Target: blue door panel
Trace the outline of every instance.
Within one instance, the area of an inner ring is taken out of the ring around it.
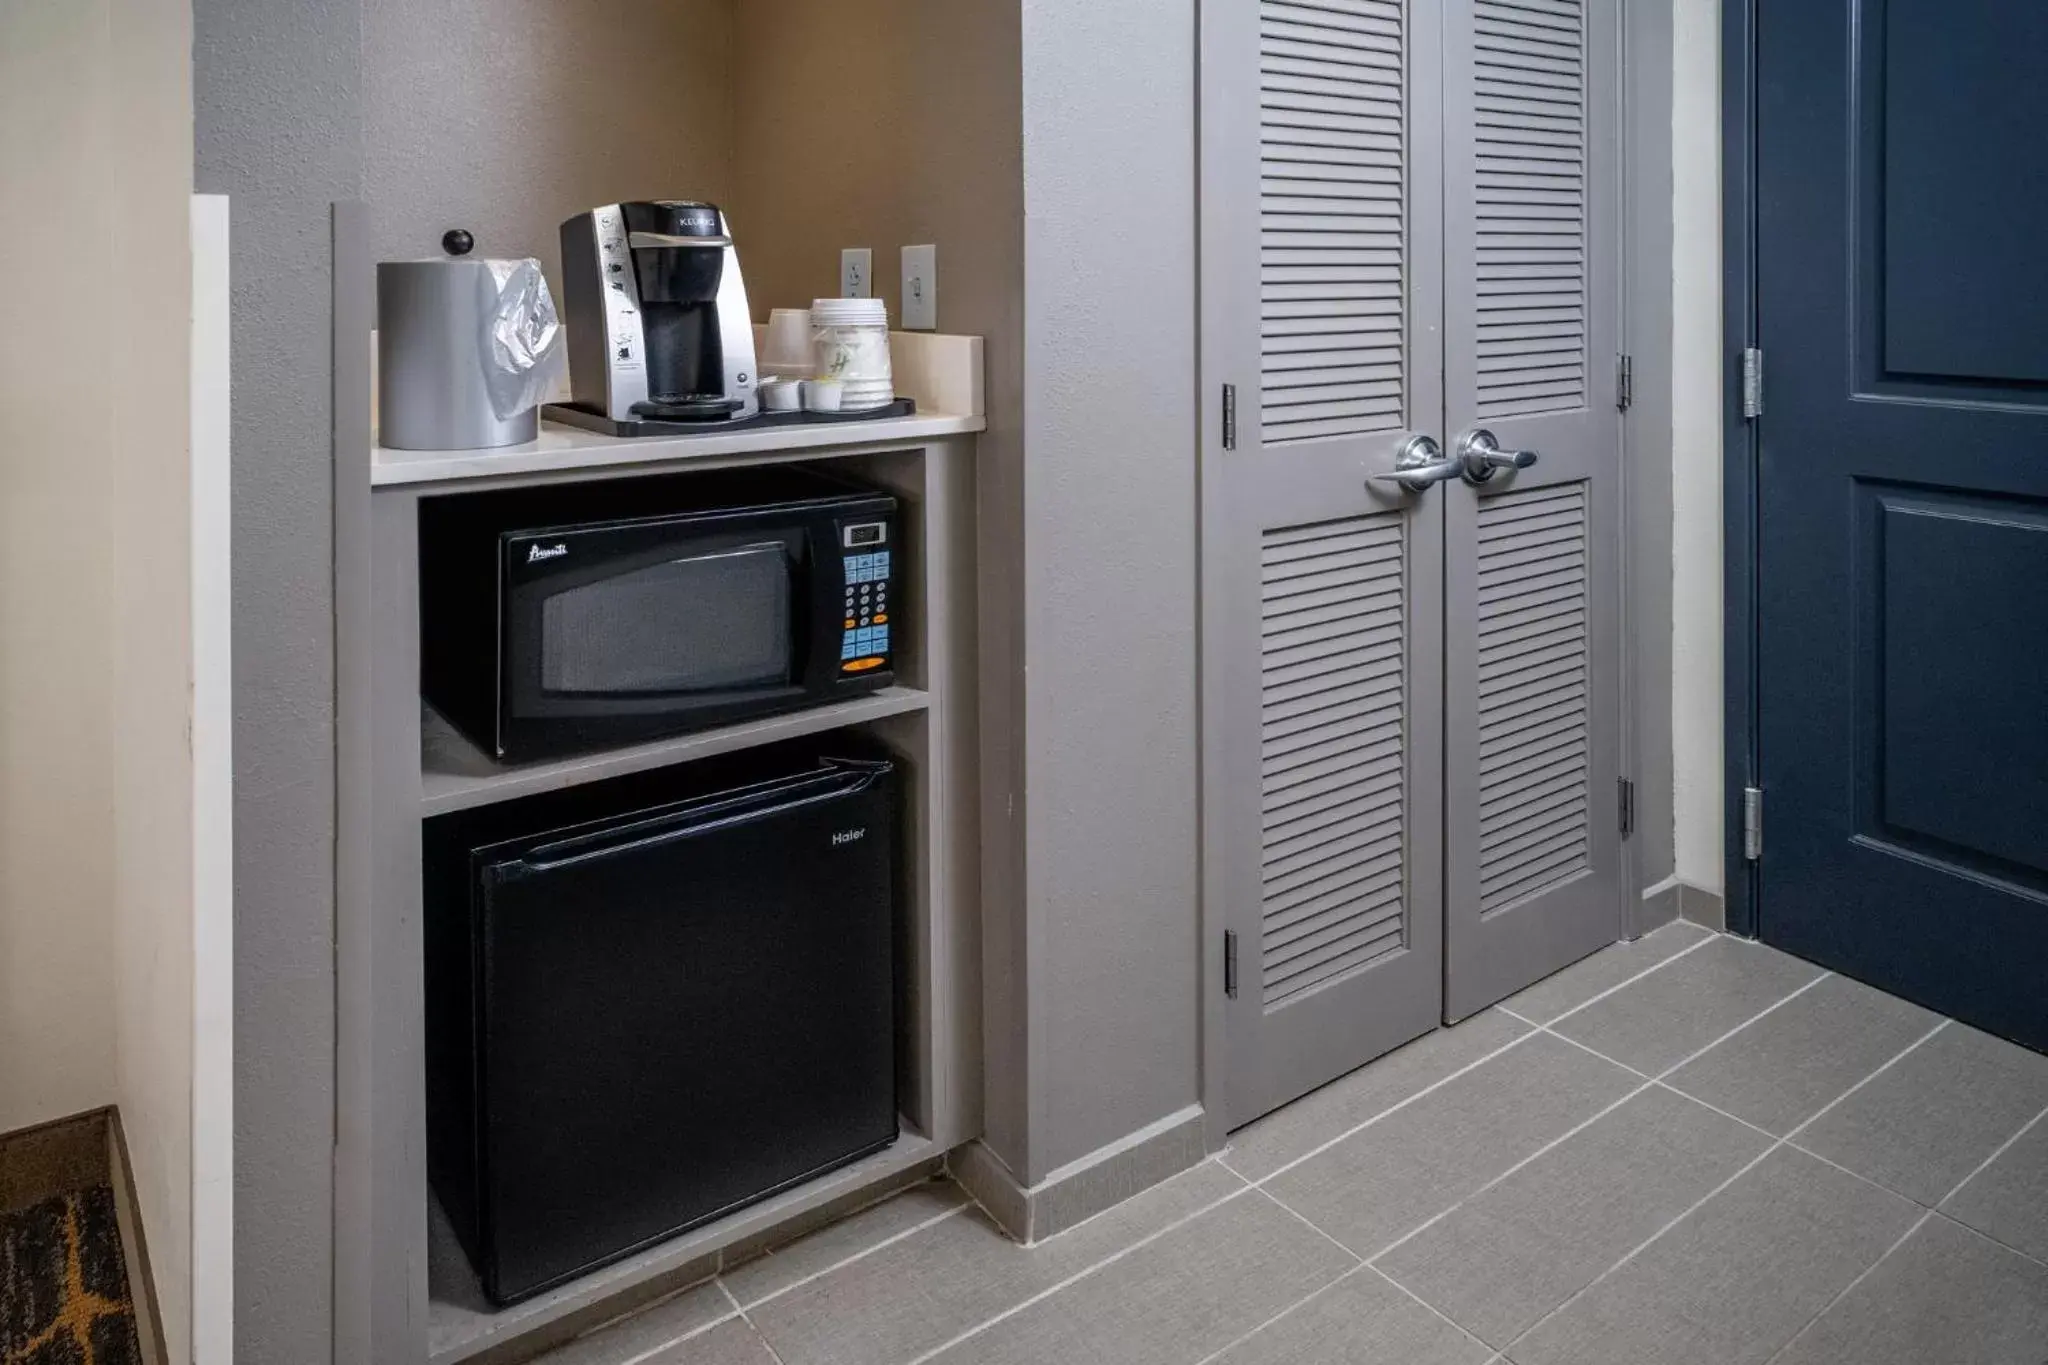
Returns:
[[[1759,425],[1757,665],[1760,769],[1767,823],[1758,887],[1759,929],[1765,940],[2018,1041],[2048,1050],[2048,228],[2048,6],[1996,0],[1761,0],[1757,34],[1757,272],[1759,340],[1767,359],[1766,411]]]
[[[1954,0],[1891,0],[1885,9],[1882,93],[1884,111],[1886,364],[1891,371],[1981,380],[2048,381],[2048,326],[2012,326],[2014,319],[2048,315],[2048,278],[2039,270],[2043,225],[2024,210],[2025,184],[2048,180],[2048,100],[2041,77],[2048,54],[2048,5],[2013,0],[1957,6]]]
[[[1935,501],[1909,496],[1882,501],[1880,571],[1871,577],[1880,591],[1877,713],[1868,717],[1882,751],[1881,790],[1873,836],[1895,835],[1903,842],[2048,890],[2048,679],[2041,678],[2042,644],[2048,632],[2048,514],[1971,500]]]

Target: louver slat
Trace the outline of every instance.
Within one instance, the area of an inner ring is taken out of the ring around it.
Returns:
[[[1480,801],[1479,844],[1481,910],[1495,911],[1590,868],[1590,787],[1589,640],[1585,484],[1575,483],[1496,495],[1481,501],[1478,517],[1480,604],[1478,659]]]
[[[1474,0],[1474,148],[1476,407],[1481,419],[1577,410],[1588,404],[1585,71],[1580,0]]]
[[[1406,249],[1404,33],[1402,0],[1264,0],[1260,3],[1262,440],[1270,444],[1398,430],[1405,422]]]
[[[1406,638],[1405,523],[1398,512],[1267,532],[1261,553],[1262,891],[1259,963],[1263,1005],[1270,1008],[1363,968],[1405,944],[1405,702]]]

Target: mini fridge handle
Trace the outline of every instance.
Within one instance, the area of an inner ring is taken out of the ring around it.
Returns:
[[[663,817],[536,846],[519,859],[492,868],[485,874],[502,880],[557,871],[627,852],[658,847],[684,839],[863,792],[890,768],[888,764],[848,760],[828,771],[806,776],[805,782],[745,798],[694,806]]]

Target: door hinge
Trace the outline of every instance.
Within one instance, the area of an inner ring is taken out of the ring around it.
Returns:
[[[1619,829],[1623,838],[1632,835],[1635,827],[1635,785],[1632,780],[1621,777],[1618,781],[1618,809]]]
[[[1742,414],[1745,419],[1759,418],[1764,412],[1764,354],[1760,348],[1750,347],[1743,350],[1742,365]]]
[[[1224,990],[1227,998],[1235,999],[1238,994],[1238,939],[1235,931],[1226,930],[1224,936]]]
[[[1743,816],[1744,854],[1746,860],[1755,861],[1760,859],[1763,851],[1763,792],[1758,787],[1745,787],[1744,792]]]
[[[1633,405],[1633,370],[1632,355],[1622,354],[1617,357],[1617,393],[1616,404],[1619,411],[1627,412]]]
[[[1235,385],[1227,383],[1222,386],[1222,445],[1225,450],[1234,450],[1237,445],[1237,398]]]

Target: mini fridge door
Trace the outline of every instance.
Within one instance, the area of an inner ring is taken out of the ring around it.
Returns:
[[[477,1216],[473,1252],[492,1300],[514,1301],[887,1145],[897,1137],[893,1000],[893,778],[886,763],[836,767],[642,818],[625,817],[478,867],[473,912]]]

